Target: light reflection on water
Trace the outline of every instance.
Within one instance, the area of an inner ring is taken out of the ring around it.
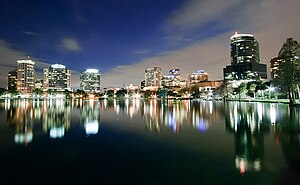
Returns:
[[[5,111],[7,124],[14,132],[14,143],[27,145],[35,142],[35,134],[36,130],[41,129],[43,134],[52,139],[63,139],[70,129],[76,127],[74,122],[78,122],[80,128],[84,130],[86,135],[88,136],[101,134],[102,125],[101,120],[102,115],[109,113],[115,114],[121,118],[127,118],[132,119],[137,117],[142,119],[145,123],[138,123],[144,125],[145,132],[164,134],[166,127],[171,130],[173,135],[179,135],[184,130],[192,130],[199,134],[206,135],[211,130],[215,133],[216,123],[223,122],[223,131],[232,137],[234,142],[234,157],[232,160],[233,167],[243,176],[249,172],[259,173],[260,171],[268,169],[268,160],[265,155],[267,146],[266,143],[266,138],[271,138],[277,146],[284,148],[283,154],[286,158],[287,163],[298,171],[300,169],[299,160],[295,159],[295,156],[299,155],[300,141],[300,111],[296,108],[291,111],[287,105],[277,104],[252,103],[230,102],[226,103],[220,102],[183,101],[171,100],[160,101],[154,100],[144,101],[139,99],[125,100],[82,101],[82,100],[67,101],[61,100],[54,100],[35,101],[25,100],[6,100],[0,103],[0,110]],[[272,148],[272,150],[278,150],[278,148]]]

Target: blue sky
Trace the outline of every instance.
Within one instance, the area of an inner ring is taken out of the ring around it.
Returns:
[[[255,0],[251,1],[241,0],[136,0],[55,0],[8,0],[1,3],[0,10],[0,62],[1,68],[0,87],[6,87],[7,79],[7,72],[15,67],[17,58],[29,56],[38,61],[37,68],[45,67],[50,64],[59,63],[65,65],[72,70],[72,88],[78,88],[78,73],[88,68],[98,68],[102,74],[102,87],[117,86],[133,84],[137,86],[144,77],[144,69],[153,66],[161,66],[165,75],[170,68],[180,68],[182,76],[187,79],[188,74],[200,69],[207,70],[210,80],[222,79],[222,68],[230,63],[229,54],[229,38],[235,31],[254,34],[260,45],[261,62],[268,64],[271,58],[276,55],[286,38],[292,37],[299,41],[300,37],[300,25],[294,23],[298,21],[298,11],[300,4],[297,0],[288,0],[284,1],[274,0]],[[281,10],[290,10],[283,14]]]

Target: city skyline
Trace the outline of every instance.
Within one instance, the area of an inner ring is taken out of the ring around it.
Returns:
[[[229,51],[230,37],[236,31],[240,33],[252,33],[260,44],[261,63],[267,64],[268,75],[270,79],[270,60],[277,55],[286,38],[291,37],[300,41],[300,25],[295,24],[300,3],[295,0],[289,0],[284,2],[275,0],[262,2],[258,1],[245,2],[237,0],[230,0],[225,4],[218,1],[197,1],[193,0],[187,1],[176,0],[171,3],[167,1],[145,1],[141,2],[133,1],[120,2],[116,1],[91,1],[89,6],[82,1],[55,1],[39,3],[32,1],[17,1],[7,2],[2,6],[0,15],[5,18],[0,24],[4,29],[0,31],[0,42],[1,66],[0,87],[7,87],[7,75],[15,66],[17,60],[29,56],[36,60],[37,77],[42,74],[42,69],[52,64],[59,63],[69,67],[72,71],[72,88],[79,88],[79,77],[81,72],[88,68],[98,68],[102,74],[101,87],[114,86],[119,86],[131,84],[139,85],[144,78],[144,69],[155,66],[161,66],[162,74],[166,74],[169,69],[180,68],[183,79],[187,79],[189,74],[198,69],[203,69],[209,74],[210,80],[217,80],[222,79],[222,68],[231,63]],[[27,8],[25,17],[20,12]],[[290,10],[283,14],[282,10]],[[56,15],[52,14],[54,8]]]

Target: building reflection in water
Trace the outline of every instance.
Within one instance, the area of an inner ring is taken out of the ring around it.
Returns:
[[[32,142],[33,138],[33,133],[34,119],[37,112],[38,114],[38,110],[36,111],[33,110],[33,104],[25,100],[12,101],[8,99],[9,100],[5,100],[5,106],[7,117],[7,121],[9,125],[9,127],[15,130],[14,141],[15,143],[28,145],[27,144]]]
[[[99,130],[100,116],[99,107],[100,107],[98,102],[91,99],[91,100],[83,102],[83,104],[80,110],[80,124],[84,126],[86,134],[87,135],[97,134]]]
[[[297,182],[299,181],[300,169],[300,157],[299,159],[300,153],[300,121],[299,123],[300,117],[300,108],[298,107],[294,107],[292,108],[287,109],[289,110],[285,110],[285,114],[282,115],[282,119],[278,120],[277,119],[276,127],[275,127],[277,139],[276,138],[277,143],[281,144],[283,154],[290,168],[288,168],[294,172],[292,173],[282,173],[288,176],[284,177],[283,175],[283,178],[288,179],[291,181]]]
[[[159,101],[155,100],[148,101],[143,102],[141,110],[141,114],[145,121],[147,130],[152,131],[160,132],[162,126],[171,128],[174,133],[179,133],[181,128],[184,126],[187,126],[195,128],[204,133],[209,127],[212,122],[213,117],[218,116],[219,112],[219,109],[215,109],[215,111],[213,111],[215,103],[211,102],[199,102],[187,100],[182,101],[172,100]]]
[[[71,116],[70,112],[71,112],[70,102],[62,100],[63,99],[51,99],[49,100],[43,101],[43,131],[47,133],[49,133],[50,138],[60,138],[64,137],[65,133],[70,127],[71,120]]]
[[[264,154],[264,135],[270,131],[270,120],[275,123],[276,121],[276,112],[273,112],[265,117],[263,116],[265,112],[265,108],[262,103],[249,103],[234,102],[225,104],[226,118],[226,127],[229,132],[234,133],[235,143],[235,166],[243,176],[247,171],[255,170],[253,171],[260,171],[262,167],[263,160]],[[275,109],[269,109],[275,111]]]

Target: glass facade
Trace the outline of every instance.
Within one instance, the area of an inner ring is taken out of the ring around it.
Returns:
[[[156,90],[160,88],[161,86],[161,68],[159,67],[153,67],[151,68],[145,69],[145,88],[154,89],[152,90],[156,89]]]
[[[57,64],[53,64],[55,65],[51,65],[48,69],[44,69],[44,90],[63,91],[67,90],[71,90],[71,72],[63,65]]]
[[[29,59],[30,60],[18,60],[17,63],[17,90],[22,93],[32,93],[34,89],[35,85],[35,67],[34,69],[35,62]]]
[[[231,38],[230,48],[231,60],[231,65],[227,66],[223,70],[224,79],[229,80],[254,80],[267,79],[267,69],[265,64],[260,64],[259,49],[259,45],[257,41],[252,34],[239,34],[235,33]]]
[[[80,89],[86,92],[96,92],[96,93],[100,92],[100,74],[99,70],[95,69],[87,69],[87,70],[81,73],[80,80]]]

